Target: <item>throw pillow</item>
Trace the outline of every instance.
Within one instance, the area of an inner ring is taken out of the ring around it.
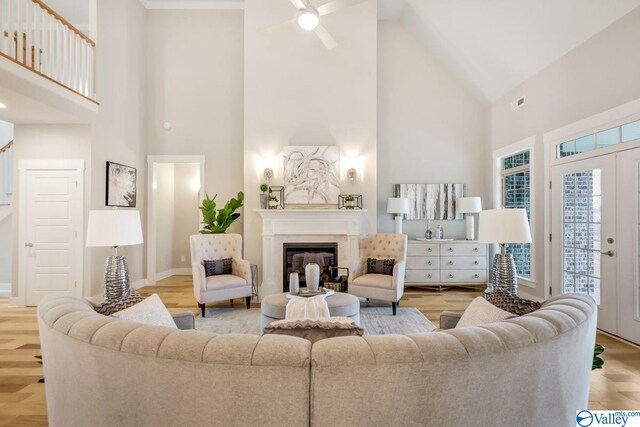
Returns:
[[[132,321],[148,325],[161,326],[177,329],[177,327],[171,315],[157,294],[154,294],[133,306],[113,314],[111,316],[119,319]]]
[[[295,336],[306,339],[314,343],[320,340],[340,336],[362,336],[364,331],[361,327],[353,323],[352,319],[344,317],[328,317],[330,318],[308,319],[281,320],[273,322],[264,328],[264,334],[274,334]]]
[[[205,269],[205,277],[227,274],[232,274],[233,258],[224,258],[224,259],[214,260],[203,260],[202,263]]]
[[[456,326],[456,328],[479,326],[504,320],[514,317],[514,315],[497,307],[494,306],[482,297],[476,297],[471,303],[464,312],[461,317]]]
[[[367,258],[367,274],[376,274],[393,275],[393,271],[395,263],[395,259],[385,259]]]
[[[504,289],[498,289],[485,293],[485,297],[488,302],[501,309],[520,316],[530,313],[539,309],[542,305],[540,302],[524,299]]]

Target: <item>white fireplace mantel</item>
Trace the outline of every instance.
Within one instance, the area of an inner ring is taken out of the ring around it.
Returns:
[[[364,228],[366,210],[328,209],[257,209],[253,211],[257,213],[262,217],[262,279],[260,297],[282,292],[283,272],[283,244],[298,242],[314,243],[323,242],[338,242],[339,265],[351,268],[358,259],[358,242]]]

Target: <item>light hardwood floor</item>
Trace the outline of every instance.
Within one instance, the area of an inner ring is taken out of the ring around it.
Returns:
[[[47,425],[44,385],[37,382],[42,376],[42,370],[35,357],[40,351],[35,308],[9,308],[7,299],[0,299],[0,426]],[[640,410],[640,348],[633,346],[599,333],[596,340],[606,347],[604,369],[592,372],[589,408],[594,409],[619,409]],[[415,306],[437,325],[440,313],[444,310],[462,311],[481,292],[459,288],[454,288],[440,292],[408,287],[401,302],[402,306]],[[171,312],[190,310],[197,314],[198,310],[192,292],[191,278],[184,276],[175,276],[158,282],[156,286],[143,288],[141,292],[145,295],[158,293]],[[237,300],[233,303],[239,307],[245,305],[243,301]],[[219,305],[230,305],[226,302]]]

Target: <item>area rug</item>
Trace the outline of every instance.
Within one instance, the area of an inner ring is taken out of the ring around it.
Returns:
[[[364,335],[405,334],[434,331],[435,327],[418,309],[401,307],[397,308],[397,316],[392,316],[391,307],[378,307],[362,306],[360,313],[360,325],[364,328]],[[204,320],[200,315],[196,319],[196,329],[220,334],[233,333],[252,334],[259,335],[260,319],[260,308],[253,308],[249,310],[240,307],[234,308],[221,307],[217,308],[208,308]]]

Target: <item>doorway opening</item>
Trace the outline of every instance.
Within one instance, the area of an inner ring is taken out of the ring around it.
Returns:
[[[147,262],[148,284],[152,285],[159,281],[172,276],[191,275],[191,263],[189,237],[199,232],[201,219],[200,206],[204,193],[204,156],[148,156],[149,172],[148,235]]]

